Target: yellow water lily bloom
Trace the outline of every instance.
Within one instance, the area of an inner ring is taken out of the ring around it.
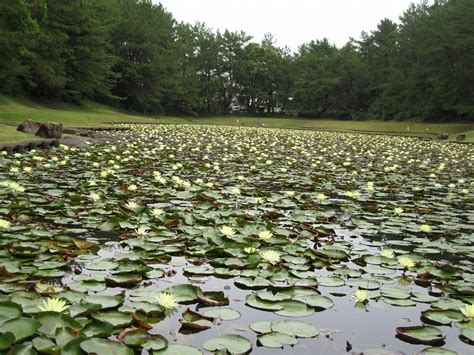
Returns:
[[[140,207],[140,205],[133,201],[130,201],[125,204],[125,206],[126,208],[132,210]]]
[[[405,256],[401,256],[403,257],[398,258],[398,261],[400,265],[404,268],[411,268],[415,266],[415,262],[410,258]]]
[[[177,305],[175,298],[171,293],[166,292],[162,292],[158,294],[156,298],[158,303],[163,307],[167,309],[174,309],[178,306]]]
[[[396,215],[401,215],[404,211],[404,209],[400,207],[397,207],[393,209],[393,213]]]
[[[164,213],[163,209],[157,208],[153,208],[151,211],[152,216],[156,218],[164,214]]]
[[[263,203],[264,199],[263,201],[263,198],[259,197],[255,197],[254,202],[254,203],[259,204]]]
[[[420,226],[420,231],[424,233],[429,233],[433,230],[432,229],[428,224],[424,224]]]
[[[11,222],[7,221],[9,220],[0,219],[0,230],[5,229],[9,229],[11,226]]]
[[[317,201],[321,202],[322,201],[326,200],[327,198],[327,196],[323,193],[319,193],[316,197]]]
[[[368,299],[368,291],[366,290],[362,290],[360,289],[356,291],[355,292],[352,297],[357,301],[355,302],[363,303],[367,301]]]
[[[48,312],[56,312],[61,313],[68,309],[69,307],[67,304],[67,302],[61,299],[57,298],[48,298],[47,300],[43,299],[43,305],[38,306],[38,307],[41,311]]]
[[[280,253],[274,250],[265,250],[261,252],[260,251],[260,255],[263,259],[271,264],[276,264],[280,262]]]
[[[270,231],[266,230],[259,233],[258,234],[259,239],[264,240],[262,241],[267,241],[273,237],[273,235]]]
[[[93,201],[95,202],[101,199],[100,195],[98,193],[92,192],[89,194],[89,198]]]
[[[232,236],[236,234],[236,231],[232,228],[228,226],[224,226],[220,228],[219,229],[219,230],[223,235],[228,236]]]
[[[464,314],[463,315],[469,318],[474,318],[474,305],[465,305],[464,307],[460,307],[460,311]]]
[[[390,249],[383,249],[380,253],[380,255],[386,258],[388,258],[393,259],[395,256],[394,251]]]
[[[144,237],[148,236],[149,232],[149,229],[146,227],[140,226],[139,228],[135,229],[135,233],[136,233],[138,237]]]
[[[256,252],[257,250],[256,248],[252,247],[245,247],[244,250],[246,253],[251,254]]]

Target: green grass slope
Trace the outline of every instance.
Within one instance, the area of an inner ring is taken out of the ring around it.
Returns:
[[[458,133],[466,133],[467,141],[474,142],[474,124],[468,123],[427,123],[414,120],[401,122],[389,121],[346,121],[325,119],[271,118],[224,116],[216,117],[198,118],[192,117],[186,118],[159,116],[147,116],[118,110],[105,105],[89,102],[84,103],[81,107],[63,104],[50,105],[36,103],[26,100],[14,99],[0,96],[0,143],[8,143],[18,141],[34,139],[34,136],[15,131],[17,124],[27,119],[46,121],[59,122],[71,127],[99,127],[111,122],[192,124],[227,125],[237,125],[251,127],[256,126],[258,122],[264,122],[266,127],[283,128],[365,132],[391,134],[416,135],[431,136],[444,132],[450,134],[450,139],[455,139]]]

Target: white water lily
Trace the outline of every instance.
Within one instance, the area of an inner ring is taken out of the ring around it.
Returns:
[[[98,193],[92,192],[89,194],[89,198],[93,201],[95,202],[100,200],[101,198],[101,197]]]
[[[360,289],[356,291],[355,292],[352,296],[355,300],[355,301],[359,303],[363,303],[367,301],[368,299],[368,291],[366,290],[360,290]]]
[[[132,184],[128,186],[127,189],[129,191],[133,192],[137,190],[137,186],[134,184]]]
[[[317,201],[321,202],[327,200],[327,196],[323,193],[318,193],[316,197]]]
[[[236,233],[235,229],[232,228],[228,226],[224,226],[220,228],[219,227],[219,231],[224,235],[229,237],[235,235]]]
[[[367,189],[369,192],[373,192],[374,190],[374,182],[368,182],[367,185]]]
[[[464,305],[466,306],[462,307],[459,308],[461,312],[462,312],[464,316],[470,318],[474,318],[474,305]]]
[[[257,204],[259,204],[263,203],[264,199],[260,197],[255,197],[254,199],[254,203]]]
[[[8,222],[10,221],[4,219],[0,219],[0,230],[2,230],[9,229],[11,226],[11,222]]]
[[[422,224],[424,225],[420,225],[420,231],[424,233],[430,233],[432,230],[431,226],[430,226],[427,224]]]
[[[395,256],[395,254],[393,250],[389,249],[383,249],[380,253],[380,255],[386,258],[388,258],[393,259]]]
[[[163,307],[166,309],[174,309],[177,307],[177,303],[174,296],[170,293],[166,292],[162,292],[158,294],[156,298],[158,303]]]
[[[251,254],[256,252],[257,250],[256,248],[252,247],[246,247],[245,246],[244,251],[247,253]]]
[[[67,304],[67,302],[61,299],[57,298],[49,298],[46,300],[43,299],[43,305],[38,306],[39,309],[44,312],[56,312],[61,313],[68,309],[69,307]]]
[[[403,215],[404,209],[400,207],[397,207],[393,209],[393,213],[396,215],[401,215],[402,213]]]
[[[133,201],[128,201],[125,205],[126,208],[132,210],[140,207],[140,205]]]
[[[271,264],[276,264],[280,262],[280,253],[274,250],[265,250],[261,252],[260,251],[260,255],[265,261],[270,263]]]
[[[138,237],[145,237],[149,235],[149,228],[142,226],[140,226],[140,227],[134,230]]]
[[[270,231],[266,230],[259,233],[258,234],[259,239],[264,240],[262,241],[267,241],[273,237],[273,235]]]
[[[398,258],[398,261],[401,266],[406,269],[407,268],[411,268],[415,266],[415,262],[410,258],[405,256],[401,256],[403,257]]]
[[[159,208],[154,208],[150,211],[153,217],[157,218],[162,215],[164,214],[164,210]]]

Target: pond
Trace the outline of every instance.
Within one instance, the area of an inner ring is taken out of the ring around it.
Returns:
[[[201,354],[215,352],[266,354],[340,354],[471,353],[474,340],[474,252],[473,145],[451,144],[404,137],[259,128],[185,125],[123,125],[126,131],[110,132],[110,142],[88,144],[84,149],[64,146],[51,150],[0,156],[0,352],[15,354],[83,354]]]

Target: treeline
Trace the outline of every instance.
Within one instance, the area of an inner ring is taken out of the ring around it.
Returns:
[[[270,34],[260,43],[252,43],[252,37],[243,32],[214,32],[203,24],[180,24],[160,5],[147,0],[10,0],[0,2],[0,93],[13,96],[20,95],[34,98],[79,103],[85,99],[98,101],[145,113],[204,114],[224,114],[235,108],[251,113],[293,112],[302,116],[317,117],[403,119],[412,118],[441,119],[474,119],[474,0],[441,0],[413,5],[401,16],[399,24],[383,19],[374,31],[362,34],[359,40],[352,40],[340,49],[324,39],[301,45],[296,53],[278,46]]]

